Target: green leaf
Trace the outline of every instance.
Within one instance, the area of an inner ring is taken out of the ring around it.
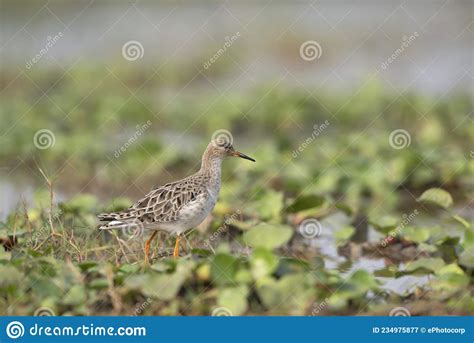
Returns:
[[[272,310],[282,310],[287,311],[293,315],[303,315],[306,308],[310,305],[311,301],[315,296],[314,279],[309,275],[305,273],[298,273],[300,274],[286,275],[278,280],[271,278],[266,278],[257,283],[257,292],[263,303],[266,307]]]
[[[219,292],[217,303],[219,307],[222,307],[230,311],[230,314],[237,316],[244,314],[248,310],[248,305],[247,298],[249,291],[248,287],[244,285],[241,285],[237,287],[222,288]]]
[[[119,269],[119,271],[125,274],[132,274],[138,272],[138,271],[140,268],[140,266],[136,264],[123,264]]]
[[[156,274],[144,274],[132,276],[126,279],[125,283],[126,287],[141,291],[146,296],[154,297],[163,300],[171,300],[176,297],[184,282],[191,274],[194,263],[190,261],[180,261],[177,266],[175,272],[170,274],[166,273]]]
[[[198,248],[194,248],[190,250],[193,255],[203,256],[201,257],[206,257],[212,255],[212,252],[210,251],[211,250]]]
[[[229,254],[225,253],[219,253],[215,255],[213,260],[211,264],[211,274],[213,281],[219,285],[223,285],[235,283],[235,278],[239,267],[239,263],[238,259]]]
[[[89,288],[96,289],[107,289],[109,285],[108,282],[108,280],[104,278],[98,278],[100,279],[95,279],[91,281],[88,285]]]
[[[393,216],[386,215],[382,215],[384,216],[371,216],[370,221],[371,224],[374,225],[375,229],[385,234],[387,234],[392,230],[396,228],[398,224],[398,218],[397,218]]]
[[[468,268],[474,268],[474,246],[470,246],[459,255],[459,264]]]
[[[424,243],[419,243],[418,245],[418,249],[423,252],[434,253],[437,251],[437,247],[433,245]]]
[[[257,212],[260,217],[265,220],[279,217],[281,212],[283,208],[283,195],[281,192],[277,192],[272,190],[268,190],[263,193],[257,200],[257,201],[253,203],[253,207]]]
[[[416,227],[405,227],[401,232],[402,236],[406,239],[412,242],[419,243],[425,242],[429,239],[431,234],[430,229],[426,228]]]
[[[464,241],[463,246],[467,247],[468,246],[474,245],[474,230],[469,230],[465,232]]]
[[[79,262],[78,266],[82,272],[88,271],[88,270],[97,266],[97,262],[93,261],[85,261],[80,263]]]
[[[335,232],[334,235],[336,241],[336,245],[339,246],[344,245],[353,235],[355,231],[355,228],[351,226],[347,226]]]
[[[376,290],[378,286],[377,282],[372,274],[365,270],[357,270],[346,280],[342,281],[343,283],[338,287],[336,291],[332,293],[330,297],[328,302],[331,307],[340,309],[347,305],[347,302],[351,299],[358,300],[356,299],[365,298],[368,291]]]
[[[278,258],[269,250],[262,248],[256,248],[253,252],[250,258],[251,269],[253,277],[257,280],[265,276],[269,276],[275,271],[278,266]]]
[[[288,208],[287,211],[290,213],[294,213],[298,212],[312,208],[321,206],[325,201],[324,197],[318,195],[312,194],[310,195],[306,195],[298,197]]]
[[[440,269],[445,265],[444,261],[440,258],[421,258],[413,262],[408,263],[406,266],[405,270],[408,272],[413,272],[422,269],[428,270],[432,272],[435,272]]]
[[[455,292],[460,289],[464,289],[469,283],[469,278],[460,267],[456,264],[450,264],[445,266],[436,272],[437,280],[433,284],[433,288],[437,290],[442,290],[446,291],[450,294]]]
[[[23,278],[23,277],[22,273],[12,266],[1,266],[0,264],[0,289],[8,286],[20,284]]]
[[[83,304],[86,300],[86,292],[83,286],[81,285],[73,285],[62,298],[62,302],[65,304],[70,305],[78,305]]]
[[[426,203],[430,203],[436,205],[445,209],[447,209],[451,207],[453,203],[453,200],[450,194],[446,191],[442,189],[438,188],[431,188],[424,192],[423,193],[418,199],[418,201]]]
[[[284,225],[279,225],[267,224],[263,223],[258,225],[252,229],[244,233],[243,238],[246,243],[247,244],[254,248],[260,247],[270,249],[276,248],[288,242],[293,234],[293,230],[291,227]]]
[[[350,277],[348,281],[351,285],[355,286],[359,291],[363,291],[364,292],[377,287],[378,286],[376,281],[373,276],[374,275],[368,274],[370,273],[365,270],[356,270]]]

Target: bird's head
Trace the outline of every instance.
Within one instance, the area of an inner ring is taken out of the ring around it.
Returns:
[[[221,130],[217,132],[224,132],[219,134],[212,137],[211,141],[207,147],[205,155],[206,159],[216,159],[222,160],[227,157],[238,157],[249,160],[255,162],[255,159],[252,158],[234,149],[232,142],[233,141],[232,136],[227,130]]]

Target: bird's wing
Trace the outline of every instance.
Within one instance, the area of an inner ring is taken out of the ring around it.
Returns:
[[[176,221],[180,210],[186,205],[194,201],[202,194],[206,191],[205,186],[194,179],[187,179],[183,179],[183,180],[165,185],[154,190],[149,193],[142,199],[136,202],[132,207],[137,212],[147,221],[162,223]]]
[[[106,213],[98,216],[99,220],[116,224],[109,227],[101,227],[104,228],[112,228],[112,226],[121,225],[127,222],[134,221],[138,221],[142,223],[167,223],[176,221],[180,210],[185,206],[196,200],[200,195],[207,194],[207,190],[203,177],[198,177],[194,176],[155,188],[129,208],[123,211],[114,213]]]

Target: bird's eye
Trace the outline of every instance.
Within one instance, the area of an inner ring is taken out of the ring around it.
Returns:
[[[220,138],[217,142],[217,144],[220,148],[221,147],[225,148],[227,144],[227,142],[225,140],[221,139]]]

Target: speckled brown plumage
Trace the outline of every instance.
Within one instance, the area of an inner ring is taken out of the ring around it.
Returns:
[[[184,232],[200,224],[209,214],[215,206],[220,189],[221,181],[221,163],[226,156],[236,156],[254,161],[253,159],[239,152],[235,151],[230,142],[213,140],[207,147],[202,157],[201,169],[194,174],[181,180],[163,185],[152,190],[129,208],[120,212],[104,213],[97,216],[100,222],[100,229],[126,229],[132,227],[138,227],[140,232],[151,229],[153,233],[145,246],[145,260],[148,261],[148,252],[151,242],[155,236],[157,231],[163,231],[178,235],[174,255],[175,257],[179,252],[179,235]]]
[[[211,176],[202,173],[198,173],[175,182],[169,183],[154,189],[134,204],[128,209],[121,212],[100,214],[98,217],[100,221],[112,221],[116,220],[123,221],[132,220],[136,219],[142,223],[146,224],[161,223],[169,223],[177,220],[181,209],[185,206],[202,198],[202,196],[206,197],[207,190],[206,185],[210,182]]]

